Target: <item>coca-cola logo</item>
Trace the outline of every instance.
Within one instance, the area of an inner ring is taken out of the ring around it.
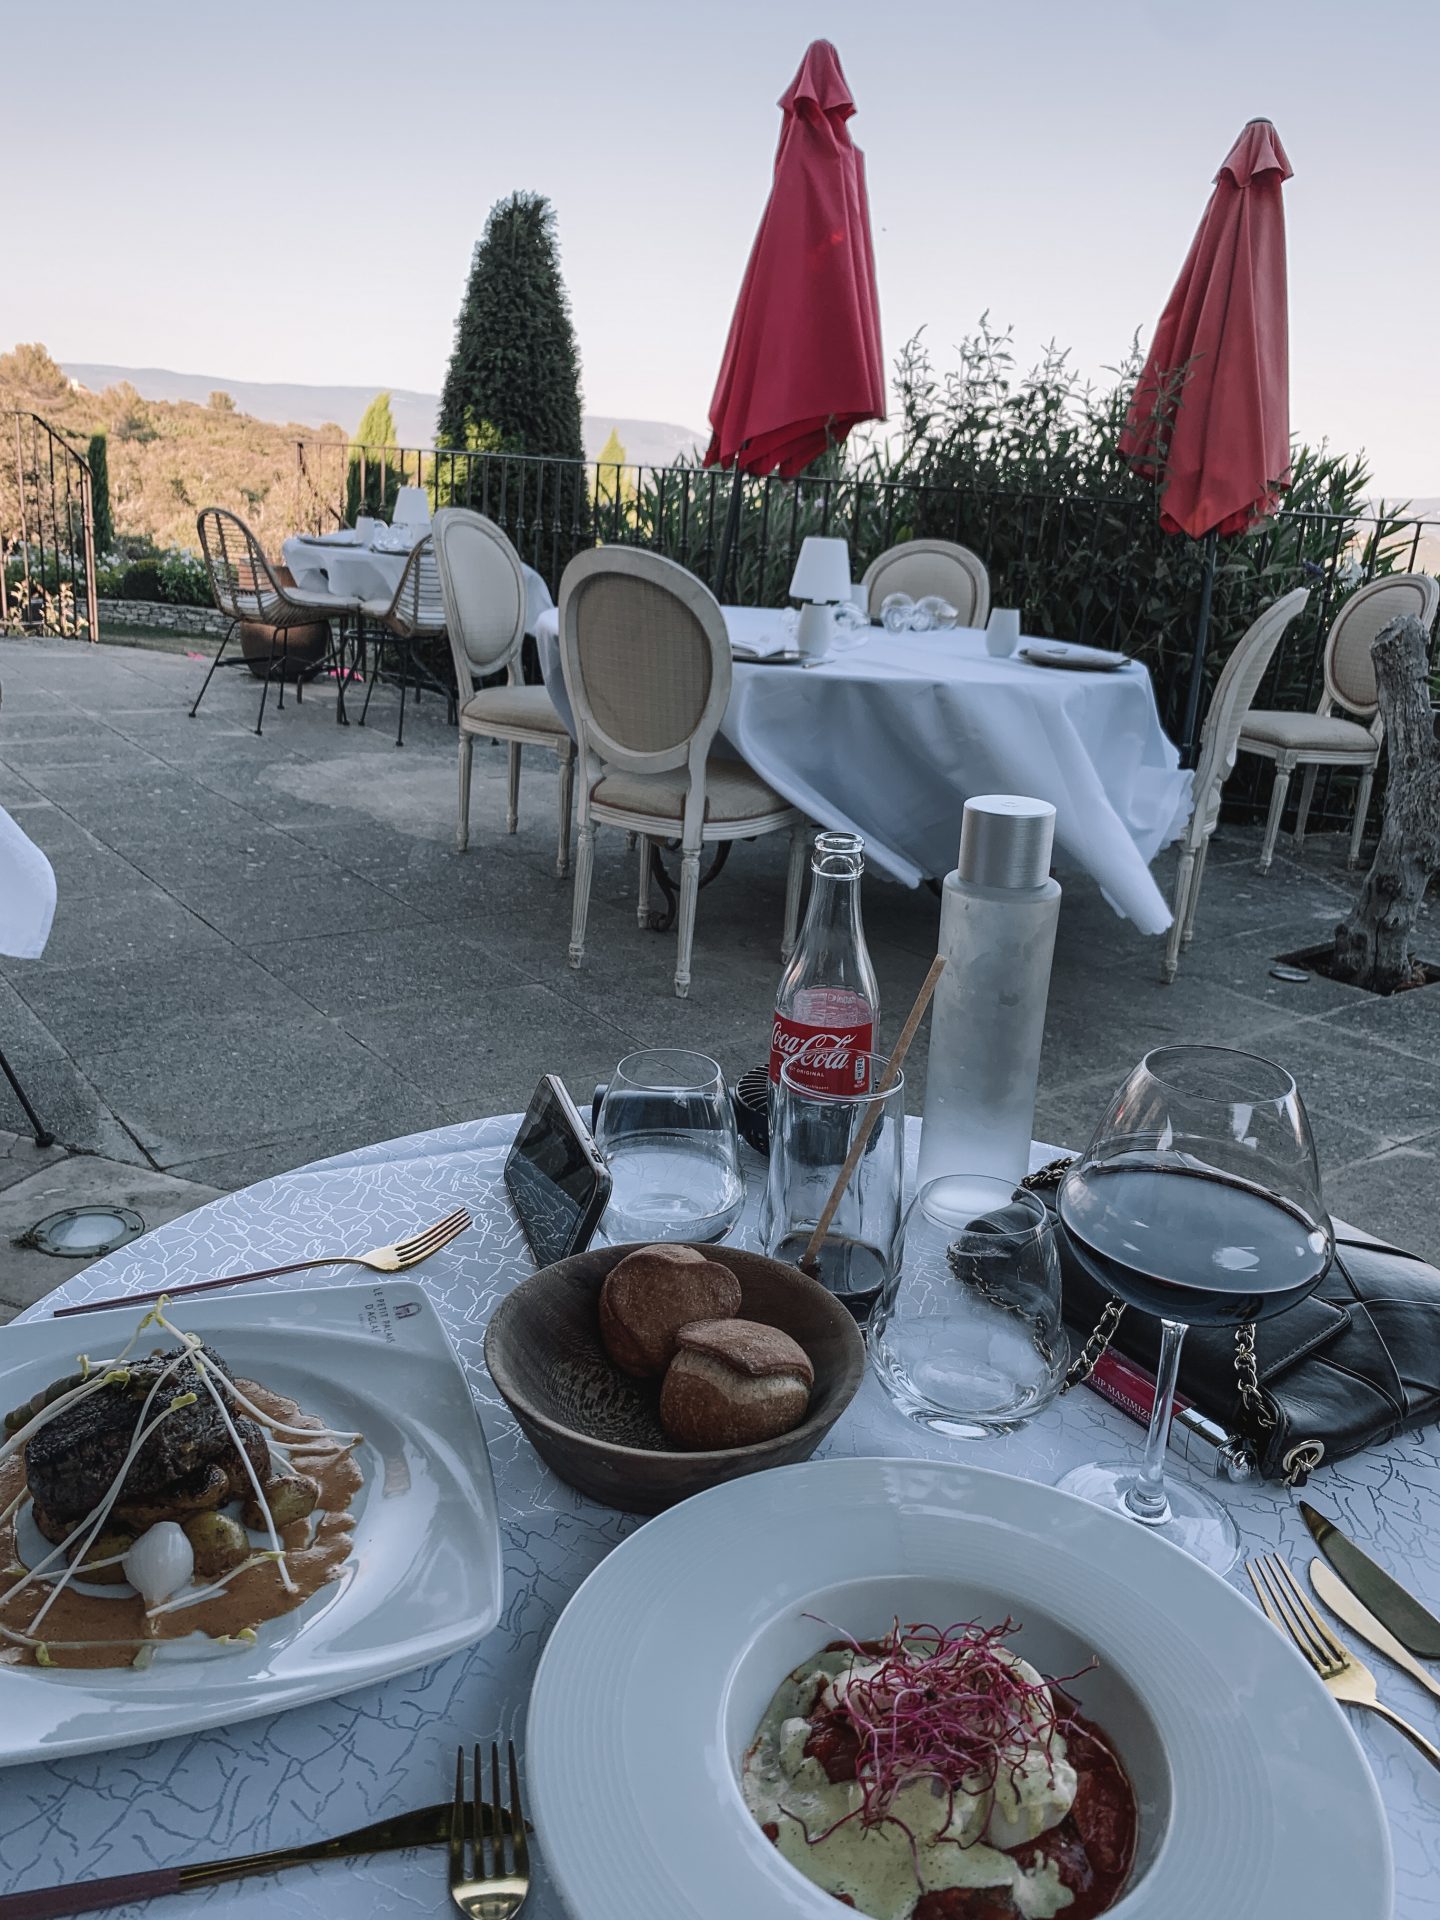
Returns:
[[[804,1058],[805,1064],[832,1071],[844,1067],[857,1047],[858,1035],[854,1029],[847,1032],[793,1031],[777,1016],[772,1033],[772,1049],[788,1059]]]

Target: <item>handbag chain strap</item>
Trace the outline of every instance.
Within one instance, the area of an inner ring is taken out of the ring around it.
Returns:
[[[1235,1335],[1235,1364],[1239,1398],[1258,1427],[1272,1431],[1277,1424],[1259,1381],[1256,1357],[1254,1320],[1238,1325]],[[1112,1294],[1080,1352],[1068,1370],[1060,1391],[1061,1395],[1086,1381],[1111,1342],[1125,1309],[1125,1302]],[[1075,1156],[1060,1156],[1025,1177],[1020,1183],[1022,1188],[1054,1198],[1065,1174],[1075,1162]]]
[[[1257,1426],[1265,1430],[1273,1430],[1277,1424],[1259,1381],[1255,1348],[1255,1323],[1252,1319],[1238,1326],[1235,1333],[1235,1363],[1240,1399]]]

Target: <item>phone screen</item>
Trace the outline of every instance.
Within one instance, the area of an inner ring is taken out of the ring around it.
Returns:
[[[598,1217],[597,1194],[603,1176],[597,1171],[583,1124],[547,1080],[541,1083],[523,1119],[505,1166],[505,1179],[536,1263],[543,1267],[583,1249]]]

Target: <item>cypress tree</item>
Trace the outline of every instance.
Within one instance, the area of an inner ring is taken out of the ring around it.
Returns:
[[[114,550],[115,536],[108,478],[107,437],[102,431],[89,437],[86,457],[90,468],[94,543],[97,558]]]
[[[367,407],[351,440],[346,479],[346,523],[352,526],[359,512],[389,517],[401,482],[395,467],[387,462],[384,467],[385,485],[381,486],[382,464],[376,449],[395,449],[396,435],[389,391],[377,394]],[[363,501],[361,495],[361,462],[359,450],[367,449]]]
[[[440,405],[437,443],[446,448],[520,453],[574,461],[574,469],[548,469],[527,479],[523,503],[514,484],[506,491],[514,512],[524,514],[531,557],[548,561],[557,544],[562,566],[577,540],[583,545],[586,513],[578,356],[568,299],[560,271],[553,209],[541,195],[516,193],[492,207],[482,238],[475,247]],[[455,475],[454,497],[480,499],[478,483],[467,488],[460,469]]]

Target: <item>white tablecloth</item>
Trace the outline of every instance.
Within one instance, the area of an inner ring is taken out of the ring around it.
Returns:
[[[309,591],[327,591],[345,599],[392,599],[403,574],[409,554],[378,551],[372,547],[353,545],[328,535],[317,538],[293,536],[283,541],[282,557],[298,588]],[[522,561],[527,597],[526,632],[533,634],[541,616],[555,604],[542,575]]]
[[[358,1150],[221,1198],[127,1246],[70,1281],[39,1308],[314,1255],[344,1245],[364,1248],[430,1224],[463,1200],[476,1226],[414,1272],[436,1303],[469,1375],[491,1448],[503,1536],[506,1586],[501,1624],[481,1643],[434,1666],[331,1701],[224,1729],[64,1762],[0,1770],[0,1892],[173,1865],[321,1837],[450,1796],[456,1745],[514,1734],[523,1754],[524,1717],[538,1656],[557,1617],[587,1573],[640,1521],[586,1501],[543,1467],[491,1386],[481,1358],[484,1329],[494,1305],[532,1265],[504,1193],[501,1169],[518,1117],[481,1120]],[[148,1920],[373,1920],[450,1915],[441,1847],[252,1879],[166,1899]],[[1093,1394],[1077,1390],[1018,1433],[980,1443],[948,1442],[901,1418],[870,1375],[821,1452],[954,1458],[1047,1482],[1085,1459],[1123,1457],[1139,1445],[1140,1431]],[[1432,1606],[1440,1609],[1440,1461],[1432,1432],[1410,1435],[1316,1474],[1310,1496]],[[1369,1717],[1353,1717],[1388,1808],[1396,1860],[1396,1920],[1431,1920],[1440,1873],[1440,1790],[1433,1770],[1401,1736]],[[1257,1481],[1221,1489],[1239,1524],[1245,1553],[1276,1549],[1302,1567],[1313,1551],[1291,1493]],[[1440,1708],[1414,1683],[1377,1659],[1386,1700],[1436,1739]],[[544,1833],[527,1920],[564,1920],[544,1867]],[[753,1247],[760,1161],[745,1148],[750,1196],[736,1239]],[[348,1279],[342,1268],[262,1285],[333,1285]],[[1350,1920],[1317,1912],[1272,1920]]]
[[[0,953],[23,959],[39,959],[48,939],[56,904],[56,880],[49,859],[29,838],[4,809],[0,807]]]
[[[1181,830],[1189,813],[1191,778],[1161,727],[1148,672],[1138,661],[1110,673],[1039,667],[1021,658],[991,659],[979,630],[897,635],[871,628],[862,640],[815,668],[737,663],[722,736],[775,789],[819,824],[864,835],[869,859],[910,886],[954,868],[964,799],[986,792],[1028,793],[1056,805],[1056,853],[1092,874],[1114,907],[1149,934],[1166,932],[1172,919],[1148,864]],[[723,608],[733,645],[748,646],[776,638],[781,618],[775,610]],[[548,614],[536,629],[542,669],[558,708],[568,717],[559,659],[558,614]]]

